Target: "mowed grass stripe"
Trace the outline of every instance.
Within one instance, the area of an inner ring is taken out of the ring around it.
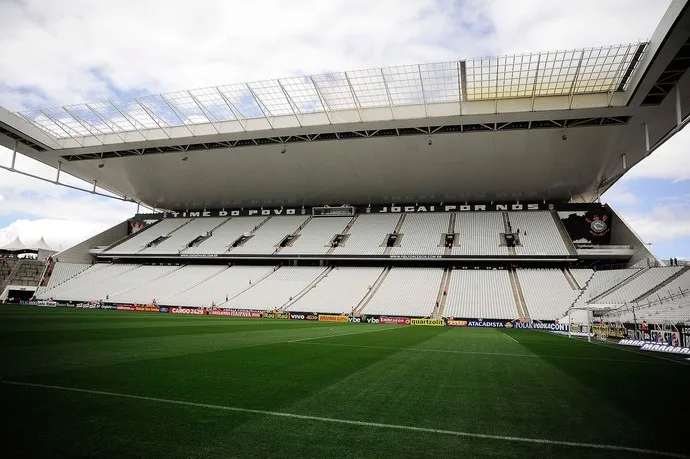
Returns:
[[[4,380],[3,384],[65,391],[105,396],[194,407],[237,412],[268,416],[298,419],[304,420],[378,428],[410,431],[452,436],[525,443],[542,444],[623,452],[679,458],[687,458],[688,456],[678,453],[616,445],[577,442],[535,438],[518,437],[436,429],[415,426],[390,424],[315,416],[292,413],[270,411],[210,404],[180,400],[120,393],[80,388]]]

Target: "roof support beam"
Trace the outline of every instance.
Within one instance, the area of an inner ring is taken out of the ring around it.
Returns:
[[[98,141],[101,145],[104,145],[104,141],[100,139],[93,133],[92,129],[94,129],[102,135],[104,135],[104,133],[96,128],[92,126],[91,127],[91,128],[86,126],[80,119],[68,110],[66,106],[61,108],[69,115],[75,120]]]
[[[86,107],[107,126],[111,129],[112,133],[116,135],[122,142],[126,142],[123,136],[118,132],[118,130],[112,128],[107,121],[96,112],[92,107],[87,104],[85,104]]]
[[[77,136],[75,136],[69,133],[65,128],[62,123],[59,122],[55,119],[49,115],[43,110],[40,110],[41,113],[49,119],[55,124],[70,138],[74,140],[82,147],[84,147],[84,143],[79,141]]]
[[[190,134],[194,137],[195,135],[194,133],[184,121],[182,117],[169,101],[166,99],[164,95],[161,95],[161,99],[168,105],[175,115],[180,121],[181,125],[185,127]],[[172,131],[172,126],[171,129]]]
[[[132,121],[128,115],[127,115],[116,106],[112,101],[108,101],[113,108],[120,113],[127,122],[140,134],[141,134],[144,139],[144,140],[148,140],[148,136],[138,128],[135,124],[136,120]]]
[[[424,87],[421,70],[421,65],[418,65],[418,73],[420,80],[420,86],[423,100],[425,113],[425,117],[428,118],[428,114],[426,97]]]
[[[245,84],[248,90],[256,102],[260,109],[264,117],[268,123],[271,129],[275,129],[269,118],[273,116],[268,108],[264,106],[249,84]]]
[[[162,126],[151,111],[146,108],[144,104],[141,103],[138,99],[134,98],[133,99],[147,114],[168,138],[169,140],[171,137],[170,133],[166,132],[165,127]],[[166,123],[166,127],[171,128]]]
[[[211,119],[215,119],[218,124],[220,124],[220,121],[214,116],[209,112],[206,111],[203,106],[190,91],[187,91],[188,94],[193,101],[206,117],[209,121],[212,127],[213,127],[217,134],[220,134],[220,130],[218,128]]]
[[[388,84],[386,80],[384,71],[381,68],[381,74],[384,85],[389,103],[389,107],[391,112],[391,116],[392,120],[395,120],[394,107]]]
[[[280,79],[276,80],[281,90],[285,96],[288,101],[289,104],[297,122],[300,127],[304,127],[303,126],[299,117],[297,114],[296,110],[296,106],[287,92],[283,86],[280,80],[278,80]]]
[[[361,123],[363,121],[361,109],[361,107],[348,75],[347,72],[344,72],[345,77],[349,88],[353,97],[358,113],[359,118]]]
[[[14,142],[14,146],[12,154],[10,170],[14,170],[16,161],[17,152],[18,144],[18,140],[15,140]]]
[[[581,70],[582,64],[584,57],[585,52],[584,49],[581,53],[577,68],[576,67],[576,72],[568,94],[569,98],[569,103],[568,108],[572,110],[572,103],[574,99],[574,95],[577,87],[577,80]]]
[[[233,114],[240,125],[243,131],[243,132],[247,132],[246,125],[242,121],[243,119],[246,124],[246,119],[243,115],[240,117],[237,113],[241,114],[227,98],[221,90],[216,87],[216,90],[228,107]]]
[[[312,76],[308,76],[316,92],[325,114],[328,120],[330,126],[333,124],[330,114],[330,108],[321,95],[321,93]]]

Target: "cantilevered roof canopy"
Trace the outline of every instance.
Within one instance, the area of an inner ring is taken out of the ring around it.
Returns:
[[[290,117],[292,126],[283,124],[279,127],[300,127],[300,115],[325,114],[329,124],[333,122],[332,112],[383,108],[378,117],[379,122],[396,118],[395,108],[417,106],[419,113],[410,112],[403,118],[428,117],[430,105],[482,101],[553,96],[613,93],[625,89],[647,46],[646,42],[603,47],[481,58],[436,63],[330,73],[212,87],[164,94],[96,102],[22,112],[17,114],[57,140],[104,135],[235,121],[240,123],[239,129],[249,120],[264,119],[271,128],[276,127],[271,120],[278,117]]]

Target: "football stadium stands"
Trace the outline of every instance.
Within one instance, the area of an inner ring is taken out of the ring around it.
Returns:
[[[440,255],[446,252],[442,235],[448,232],[450,218],[450,214],[410,214],[405,216],[405,219],[400,229],[401,237],[400,246],[392,247],[390,253],[394,255]]]
[[[448,317],[497,319],[508,319],[517,318],[518,314],[512,289],[508,270],[489,270],[483,269],[469,270],[452,270],[451,275],[444,315]]]
[[[350,223],[351,218],[347,217],[323,217],[310,220],[308,224],[300,231],[297,238],[291,244],[280,249],[280,254],[290,254],[321,255],[325,254],[332,248],[331,241],[336,235],[341,234],[346,230],[346,226]]]
[[[452,255],[477,255],[481,256],[492,255],[508,255],[508,250],[501,238],[501,233],[505,233],[506,230],[504,225],[503,214],[498,212],[480,213],[460,213],[456,214],[455,226],[455,234],[459,234],[459,238],[452,250]]]
[[[211,236],[207,238],[195,245],[187,248],[184,252],[186,254],[220,254],[228,251],[233,243],[239,238],[245,234],[249,234],[265,221],[268,217],[243,217],[241,218],[232,218],[213,231]]]
[[[368,315],[416,316],[421,317],[431,316],[436,308],[436,300],[440,301],[439,290],[444,270],[439,268],[392,268],[370,300],[363,308],[361,312]]]
[[[349,236],[345,242],[334,249],[333,254],[336,255],[348,254],[369,255],[382,255],[386,249],[386,236],[397,231],[397,227],[398,223],[401,218],[401,214],[375,215],[368,215],[359,215],[349,229]]]
[[[292,234],[301,229],[309,217],[307,216],[284,216],[280,217],[272,217],[263,222],[252,234],[252,235],[244,244],[230,249],[233,254],[270,254],[276,252],[279,244],[285,237]]]
[[[569,252],[550,212],[509,212],[508,215],[512,230],[519,233],[518,236],[520,243],[515,248],[516,253],[520,255],[568,255]]]
[[[536,320],[558,320],[577,298],[579,291],[574,289],[569,283],[561,269],[537,269],[533,270],[519,269],[517,273],[531,319]]]

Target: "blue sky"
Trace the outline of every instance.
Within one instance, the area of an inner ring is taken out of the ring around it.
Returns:
[[[583,0],[575,2],[492,0],[420,0],[403,5],[394,0],[317,0],[230,2],[219,0],[204,0],[191,4],[166,0],[123,0],[115,2],[32,0],[3,1],[0,31],[0,104],[11,111],[277,77],[341,70],[452,60],[462,58],[626,43],[649,39],[671,0]],[[690,144],[690,132],[686,129],[629,173],[604,196],[661,257],[690,258],[690,164],[685,146]],[[135,206],[68,190],[0,170],[0,245],[18,236],[30,242],[44,236],[51,245],[69,246],[134,214]],[[19,165],[32,172],[52,176],[50,170],[23,158]],[[9,164],[9,153],[0,147],[0,164]]]

